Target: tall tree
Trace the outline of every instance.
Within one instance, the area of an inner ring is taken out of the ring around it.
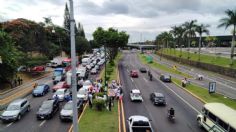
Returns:
[[[180,47],[180,57],[182,57],[182,46],[183,38],[185,30],[182,26],[174,26],[173,28],[172,26],[172,31],[177,40],[176,39],[178,47]]]
[[[51,17],[43,17],[44,19],[45,26],[53,26],[53,23]]]
[[[192,20],[188,22],[185,22],[183,25],[183,26],[185,29],[185,35],[187,36],[188,40],[188,60],[190,57],[190,49],[191,39],[195,36],[196,36],[195,32],[196,24],[197,20]]]
[[[236,10],[229,10],[229,9],[225,11],[225,13],[227,16],[227,17],[220,19],[221,24],[217,26],[220,27],[225,27],[226,30],[229,26],[233,26],[233,33],[231,47],[231,57],[230,55],[231,59],[231,66],[233,63],[234,52],[235,42],[235,37],[236,21]]]
[[[196,26],[196,31],[199,35],[199,42],[198,49],[199,47],[198,52],[198,59],[200,62],[200,56],[202,41],[202,34],[205,33],[208,35],[209,35],[209,30],[207,28],[210,26],[208,25],[201,24]]]
[[[69,32],[70,30],[70,14],[67,3],[66,2],[64,13],[64,25],[63,23],[64,28],[68,30]]]
[[[6,33],[2,31],[0,31],[0,54],[2,61],[2,63],[0,63],[0,82],[7,83],[11,85],[11,81],[15,74],[16,73],[16,69],[18,65],[18,60],[19,60],[21,56],[21,52],[20,52],[15,48],[13,38],[12,40],[11,36]]]

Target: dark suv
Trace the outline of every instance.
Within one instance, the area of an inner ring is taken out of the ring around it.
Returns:
[[[153,92],[155,93],[151,93],[150,95],[150,99],[153,103],[155,105],[166,105],[166,103],[165,96],[161,93]]]
[[[51,99],[47,99],[49,100],[44,101],[40,107],[36,115],[37,115],[37,119],[48,119],[52,118],[55,113],[59,110],[59,101],[57,100]]]

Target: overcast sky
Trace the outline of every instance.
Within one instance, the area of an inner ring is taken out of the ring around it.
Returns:
[[[157,35],[161,32],[170,30],[171,26],[178,25],[190,20],[197,19],[198,23],[202,23],[212,25],[209,29],[211,35],[229,35],[232,28],[225,30],[225,28],[217,28],[220,19],[225,16],[224,11],[228,9],[232,9],[236,10],[236,0],[74,0],[74,6],[75,18],[77,22],[81,22],[84,27],[87,39],[92,39],[92,34],[95,29],[100,26],[106,29],[109,27],[113,27],[119,30],[126,31],[130,36],[130,42],[150,40],[154,40]],[[0,0],[0,21],[5,20],[19,18],[24,18],[36,21],[37,22],[42,22],[44,17],[52,17],[53,23],[62,26],[63,24],[63,19],[65,4],[69,0]]]

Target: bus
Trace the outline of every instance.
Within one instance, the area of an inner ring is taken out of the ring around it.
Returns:
[[[203,108],[201,113],[197,115],[197,121],[199,126],[204,128],[205,129],[209,132],[236,132],[236,110],[233,109],[221,103],[206,103],[203,107]]]

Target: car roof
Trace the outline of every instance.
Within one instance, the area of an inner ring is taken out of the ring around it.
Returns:
[[[58,89],[55,91],[65,91],[67,89]]]
[[[132,93],[141,93],[139,89],[134,89],[133,88]]]
[[[51,103],[51,104],[56,100],[50,99],[43,101],[43,103]]]
[[[131,116],[128,118],[132,118],[133,121],[144,121],[149,122],[149,119],[147,117],[139,115],[135,115]]]
[[[154,95],[158,97],[164,97],[164,95],[162,93],[154,92]]]
[[[22,103],[22,102],[28,100],[24,98],[20,98],[22,99],[17,99],[10,103],[10,105],[14,105],[12,104],[17,105],[18,105]]]

